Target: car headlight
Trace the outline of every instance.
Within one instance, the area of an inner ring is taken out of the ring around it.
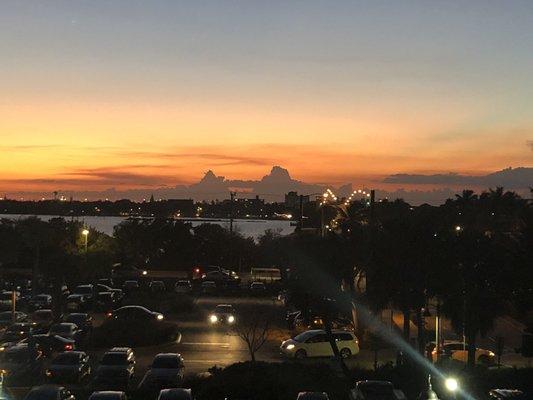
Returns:
[[[0,352],[5,350],[5,347],[4,346],[0,346]]]
[[[495,353],[491,351],[488,352],[490,353],[488,353],[490,357],[495,357]]]
[[[164,319],[164,318],[163,314],[157,314],[157,315],[156,319],[160,321]]]
[[[211,323],[215,323],[218,322],[218,317],[215,315],[211,315],[209,319]]]
[[[235,317],[232,315],[230,315],[227,320],[229,323],[234,323],[235,321]]]
[[[295,345],[293,344],[288,344],[286,347],[287,350],[293,350],[295,347]]]
[[[49,370],[46,371],[46,376],[51,377],[52,376],[52,372]]]

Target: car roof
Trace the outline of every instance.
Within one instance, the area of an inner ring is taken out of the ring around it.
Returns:
[[[187,400],[192,398],[191,391],[191,389],[183,388],[170,388],[168,389],[162,389],[160,392],[160,397],[164,397],[163,396],[167,399],[180,400]]]
[[[93,392],[89,397],[89,398],[110,399],[116,399],[121,398],[124,396],[124,392],[118,391],[100,391],[96,392]]]
[[[182,359],[181,354],[177,353],[159,353],[153,358],[155,359],[166,358],[170,358],[174,359],[177,358]]]
[[[133,350],[132,348],[128,347],[113,347],[107,352],[121,353],[125,353],[132,352]]]
[[[63,390],[64,388],[63,386],[48,384],[44,384],[46,385],[37,386],[32,388],[30,392],[34,392],[33,393],[37,392],[45,394],[56,394],[59,390]]]

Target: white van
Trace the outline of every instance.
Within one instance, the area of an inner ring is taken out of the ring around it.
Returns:
[[[288,340],[282,342],[280,349],[282,354],[292,358],[321,357],[330,357],[334,355],[330,343],[324,330],[308,330]],[[344,331],[332,331],[333,335],[336,341],[339,352],[342,358],[346,358],[359,353],[358,339],[352,332]]]

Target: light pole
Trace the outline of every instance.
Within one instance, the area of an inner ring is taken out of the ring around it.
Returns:
[[[88,240],[89,230],[87,229],[83,229],[82,232],[83,237],[84,235],[85,240],[84,245],[85,249],[85,253],[87,253],[88,249]]]

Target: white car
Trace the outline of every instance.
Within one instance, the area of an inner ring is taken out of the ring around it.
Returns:
[[[226,324],[231,325],[236,322],[236,315],[235,310],[232,305],[226,304],[220,304],[216,306],[214,311],[210,314],[209,318],[209,322],[213,325]]]
[[[442,356],[466,363],[468,358],[468,346],[460,341],[445,341],[442,346],[441,351]],[[478,348],[476,348],[475,358],[477,363],[486,364],[493,364],[495,357],[495,353],[489,350]],[[434,363],[437,358],[436,350],[434,341],[430,345],[432,348],[432,356]]]
[[[334,354],[326,334],[325,330],[308,330],[288,340],[282,342],[280,349],[282,354],[288,357],[297,358],[333,356]],[[341,357],[346,358],[359,353],[358,339],[352,332],[344,331],[336,331],[332,332],[337,344]]]

